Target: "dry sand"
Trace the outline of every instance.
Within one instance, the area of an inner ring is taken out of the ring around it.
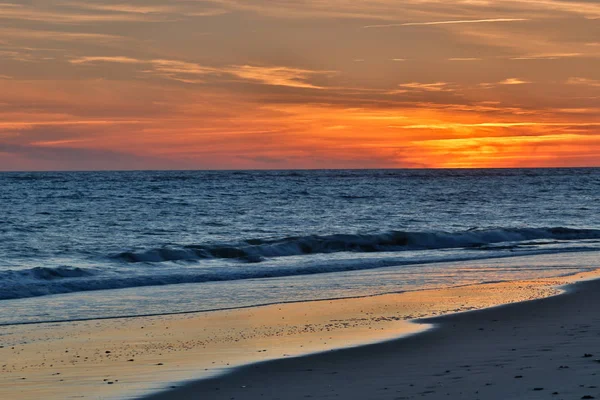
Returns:
[[[555,391],[575,399],[590,393],[600,399],[600,390],[589,387],[600,383],[592,373],[600,372],[600,364],[592,357],[582,358],[585,353],[600,355],[600,326],[595,305],[600,304],[600,282],[581,284],[576,293],[479,312],[457,314],[427,323],[441,323],[439,328],[399,340],[388,340],[422,330],[429,325],[414,325],[407,320],[470,310],[550,296],[558,293],[557,285],[597,275],[587,273],[570,277],[521,282],[499,283],[351,299],[285,304],[226,311],[166,316],[0,327],[0,399],[49,399],[131,397],[171,386],[170,391],[152,398],[161,399],[269,399],[318,398],[395,399],[434,396],[458,398],[527,398],[548,397]],[[213,375],[221,376],[187,385],[167,383]],[[221,377],[231,366],[275,359],[269,362],[243,367]],[[335,348],[346,349],[302,357],[293,357]],[[353,348],[348,347],[383,341],[388,342]]]

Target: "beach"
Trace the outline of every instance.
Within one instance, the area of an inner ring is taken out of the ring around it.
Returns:
[[[417,395],[442,396],[469,393],[477,398],[475,391],[513,390],[513,394],[529,398],[534,388],[545,387],[540,392],[584,393],[593,383],[594,357],[582,358],[584,354],[598,352],[593,346],[599,332],[594,329],[597,282],[578,284],[561,296],[558,286],[598,276],[594,271],[565,277],[523,281],[493,283],[356,298],[282,304],[222,311],[161,316],[6,326],[0,327],[2,370],[0,381],[0,397],[9,399],[118,398],[136,398],[151,395],[153,399],[190,398],[331,398],[410,398]],[[576,387],[556,388],[559,377],[581,376]],[[472,311],[507,303],[517,304],[477,312]],[[562,365],[570,367],[549,373]]]
[[[474,311],[517,303],[516,310],[536,299],[561,299],[564,286],[596,276],[600,243],[600,169],[232,171],[136,171],[1,173],[0,270],[0,399],[136,399],[156,395],[162,398],[238,398],[299,396],[357,398],[450,395],[480,390],[476,377],[488,377],[497,390],[513,387],[501,380],[502,373],[527,376],[513,369],[550,365],[549,360],[513,358],[539,349],[546,333],[555,330],[547,321],[562,321],[565,326],[578,326],[573,313],[560,311],[532,322],[510,320],[524,313],[478,320]],[[492,337],[493,332],[523,333],[521,350],[509,355],[497,351],[508,348],[511,335]],[[556,332],[556,343],[543,346],[559,349],[578,332]],[[465,318],[452,334],[440,317]],[[581,339],[572,353],[595,354]],[[592,322],[596,295],[591,296],[589,318]],[[551,385],[530,382],[545,389],[534,392],[547,394]],[[560,360],[583,377],[587,372]],[[466,364],[488,369],[467,371]],[[559,350],[539,353],[551,357]]]
[[[413,399],[417,398],[440,399],[587,399],[600,398],[600,317],[596,309],[600,298],[600,280],[577,283],[567,289],[567,293],[558,296],[425,320],[420,322],[434,324],[436,328],[400,340],[286,360],[281,360],[248,366],[225,376],[200,382],[147,398],[152,400],[171,399],[310,399]]]

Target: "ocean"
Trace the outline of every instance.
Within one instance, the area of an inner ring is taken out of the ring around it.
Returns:
[[[350,297],[496,281],[565,275],[598,267],[600,244],[600,169],[391,170],[242,171],[44,172],[0,173],[0,325],[216,310],[295,301]]]

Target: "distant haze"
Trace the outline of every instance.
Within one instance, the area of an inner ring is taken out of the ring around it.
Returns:
[[[600,166],[600,4],[594,0],[401,0],[94,0],[0,0],[0,170],[206,169],[380,168]]]

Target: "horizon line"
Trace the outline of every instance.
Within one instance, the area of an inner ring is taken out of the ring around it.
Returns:
[[[18,173],[83,173],[106,172],[264,172],[311,171],[383,171],[406,170],[417,170],[421,171],[430,170],[525,170],[540,170],[544,169],[548,170],[587,169],[600,169],[600,166],[569,166],[541,167],[532,166],[528,167],[431,167],[411,167],[369,168],[267,168],[263,169],[259,168],[253,169],[113,169],[100,169],[46,170],[0,170],[1,174]]]

